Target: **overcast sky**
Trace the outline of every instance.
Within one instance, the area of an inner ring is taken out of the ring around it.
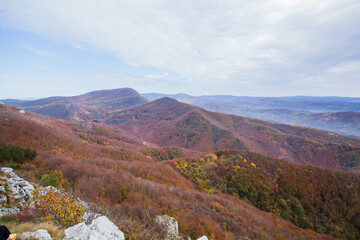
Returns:
[[[282,96],[303,95],[360,97],[360,0],[288,0],[240,1],[182,0],[176,1],[66,0],[57,1],[45,0],[0,0],[0,98],[34,98],[58,95],[75,95],[94,90],[131,87],[140,92],[187,93],[194,95],[225,94],[249,96]]]

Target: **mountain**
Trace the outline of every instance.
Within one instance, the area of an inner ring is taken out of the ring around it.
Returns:
[[[147,102],[147,100],[134,90],[130,88],[120,88],[122,89],[117,89],[96,91],[77,96],[69,97],[53,97],[23,102],[16,102],[11,104],[26,110],[50,116],[60,119],[73,120],[79,121],[84,120],[96,120],[97,117],[109,111],[118,110],[138,105]]]
[[[285,109],[268,109],[262,110],[254,111],[248,114],[252,117],[269,121],[301,126],[308,126],[319,129],[332,131],[340,134],[349,136],[360,137],[360,112],[349,111],[347,112],[317,113],[301,111],[297,111]]]
[[[156,226],[153,220],[157,215],[166,213],[175,217],[179,223],[181,235],[187,235],[194,239],[206,234],[213,239],[274,239],[279,238],[296,239],[334,239],[333,237],[315,232],[309,229],[302,229],[272,213],[262,211],[235,196],[222,193],[207,194],[197,189],[195,185],[175,168],[175,161],[190,159],[191,155],[186,155],[182,158],[177,158],[170,160],[152,158],[148,153],[156,154],[154,149],[149,149],[143,140],[117,127],[85,122],[72,122],[60,120],[30,112],[24,112],[14,107],[0,105],[0,146],[16,146],[26,148],[35,149],[38,154],[35,159],[23,164],[9,163],[17,167],[22,176],[32,179],[43,179],[50,175],[55,175],[58,182],[88,203],[92,210],[105,212],[109,217],[125,234],[127,238],[140,239],[164,239],[165,234],[162,229]],[[164,108],[169,111],[175,107],[177,112],[185,112],[195,109],[188,105],[175,103],[170,99],[163,99],[147,104],[159,110]],[[349,197],[345,194],[344,201]],[[0,159],[2,165],[4,160]]]
[[[300,163],[340,169],[358,169],[360,160],[360,140],[314,129],[266,122],[259,120],[207,111],[203,109],[179,102],[173,99],[165,97],[139,106],[119,111],[108,113],[105,117],[104,123],[116,126],[133,134],[138,137],[161,146],[177,146],[205,152],[226,149],[234,149],[247,150]]]
[[[11,99],[0,99],[0,102],[7,104],[11,104],[18,103],[26,101],[26,100]]]
[[[360,137],[359,121],[360,103],[360,98],[332,97],[304,97],[300,96],[292,97],[242,97],[222,95],[206,96],[202,96],[196,97],[184,94],[167,95],[163,94],[149,93],[151,94],[143,94],[144,97],[153,100],[163,97],[171,97],[185,103],[200,107],[210,111],[214,111],[223,113],[241,115],[239,116],[255,118],[268,121],[317,128],[335,132],[339,134],[351,136],[356,136]]]

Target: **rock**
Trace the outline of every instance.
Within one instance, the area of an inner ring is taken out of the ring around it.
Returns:
[[[99,233],[88,228],[88,226],[84,223],[80,223],[78,224],[73,226],[65,230],[65,239],[68,240],[97,240],[104,239],[102,235]]]
[[[33,197],[31,192],[35,189],[30,183],[16,176],[8,179],[7,182],[9,189],[11,189],[13,193],[13,199],[18,201],[20,205],[25,205],[28,201],[32,199],[32,197]]]
[[[52,240],[52,238],[50,234],[49,234],[47,230],[41,229],[38,230],[32,233],[28,234],[24,237],[23,237],[19,240],[25,240],[30,238],[36,240]]]
[[[109,240],[116,240],[116,239],[120,240],[124,240],[124,235],[113,222],[111,222],[106,216],[102,216],[93,220],[91,224],[89,226],[90,229],[96,231],[100,233],[104,236]]]
[[[13,169],[8,167],[5,167],[1,168],[1,170],[2,171],[8,174],[12,177],[18,177],[13,171]]]
[[[9,188],[12,192],[12,196],[14,200],[15,200],[21,205],[25,205],[28,201],[32,199],[32,193],[31,193],[34,189],[33,185],[19,177],[14,173],[12,168],[4,167],[0,170],[6,173],[10,176],[10,178],[6,177],[5,179],[7,179],[7,184]]]
[[[0,205],[2,205],[6,203],[7,201],[7,197],[6,196],[2,196],[1,198],[0,196]]]
[[[175,218],[171,217],[167,215],[160,215],[155,217],[155,222],[159,224],[163,224],[166,228],[166,237],[171,239],[177,237],[178,235],[178,224]]]
[[[91,212],[92,211],[85,211],[83,217],[82,215],[82,220],[87,224],[91,224],[92,221],[97,218],[101,216],[100,214]],[[86,209],[85,206],[84,209]]]
[[[25,112],[25,110],[19,110],[20,115],[21,114],[24,114]]]
[[[197,239],[198,240],[208,240],[208,239],[204,234],[203,236]]]
[[[3,186],[0,186],[0,191],[4,191],[5,193],[6,189],[4,186]]]
[[[16,214],[20,212],[20,209],[15,207],[13,208],[0,208],[0,217],[4,217],[3,216]]]
[[[117,226],[113,223],[105,216],[100,216],[93,220],[92,223],[88,226],[84,223],[80,223],[65,230],[65,239],[68,240],[124,240],[125,238],[123,233],[119,230]]]

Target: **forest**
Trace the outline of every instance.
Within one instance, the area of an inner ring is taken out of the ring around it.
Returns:
[[[175,161],[175,168],[187,178],[196,184],[197,188],[208,193],[225,193],[239,198],[262,210],[276,214],[286,220],[290,220],[299,227],[313,230],[320,233],[330,234],[338,238],[353,239],[360,239],[360,207],[359,203],[360,191],[360,179],[359,175],[341,171],[334,171],[309,165],[292,164],[286,161],[267,157],[256,153],[233,151],[220,151],[215,154],[208,154],[198,159],[183,159]]]

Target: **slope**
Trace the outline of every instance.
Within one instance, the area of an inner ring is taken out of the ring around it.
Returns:
[[[116,89],[96,91],[77,96],[69,97],[52,97],[48,98],[16,103],[12,104],[26,110],[54,117],[59,119],[74,120],[78,121],[85,120],[96,120],[97,117],[109,111],[131,107],[147,102],[147,100],[134,90],[130,88],[122,88],[120,89]]]
[[[356,170],[359,166],[360,156],[360,140],[310,128],[296,127],[280,124],[275,124],[254,119],[245,118],[237,116],[211,112],[179,102],[173,99],[165,97],[139,106],[107,114],[104,118],[104,123],[117,126],[145,140],[161,146],[177,146],[205,152],[226,149],[233,149],[248,150],[291,161],[325,167],[343,169],[352,169]]]
[[[360,136],[359,121],[360,102],[359,98],[332,97],[247,97],[220,95],[216,96],[198,96],[198,97],[182,94],[169,95],[163,94],[150,93],[141,95],[153,101],[162,97],[170,97],[189,104],[203,108],[210,111],[214,111],[228,114],[232,114],[269,121],[300,126],[304,126],[316,128],[335,132],[339,134],[351,136]]]
[[[129,145],[125,150],[121,146],[125,144],[130,144],[135,148],[141,146],[135,138],[120,129],[94,125],[101,129],[95,131],[92,124],[74,123],[43,116],[33,113],[22,113],[16,108],[0,105],[0,145],[20,146],[35,149],[40,154],[32,161],[20,166],[23,174],[36,179],[40,179],[48,173],[58,174],[62,184],[71,188],[73,192],[86,201],[90,203],[94,210],[105,212],[125,233],[127,238],[140,239],[159,239],[163,231],[154,225],[154,215],[165,214],[173,215],[179,221],[181,234],[197,238],[205,234],[213,239],[279,239],[283,238],[292,239],[333,239],[331,237],[298,228],[291,223],[271,214],[263,212],[236,198],[225,194],[215,194],[211,195],[197,191],[194,185],[165,162],[157,162],[137,151],[132,151]],[[98,136],[106,137],[110,144],[89,140]],[[108,134],[121,135],[124,139],[111,138]],[[95,132],[104,129],[100,134]]]

